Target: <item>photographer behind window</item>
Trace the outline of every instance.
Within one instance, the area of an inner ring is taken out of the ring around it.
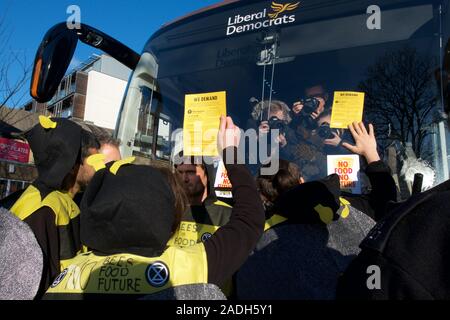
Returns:
[[[287,145],[290,144],[295,144],[295,134],[289,126],[289,125],[292,120],[289,107],[282,101],[274,100],[270,102],[265,101],[258,103],[254,110],[259,110],[259,117],[260,121],[258,129],[258,135],[260,138],[270,133],[271,130],[279,130],[279,135],[275,139],[275,141],[270,141],[270,143],[279,143],[280,149],[280,154],[285,157],[290,155],[284,153],[288,152]]]
[[[304,139],[308,139],[311,131],[317,129],[318,125],[317,121],[320,115],[324,112],[329,96],[323,85],[314,85],[305,89],[305,98],[293,104],[292,113],[293,119],[292,126],[298,134]]]
[[[282,101],[272,100],[269,105],[269,101],[265,101],[261,102],[262,106],[259,128],[259,134],[267,134],[272,129],[276,129],[280,130],[280,135],[285,137],[280,137],[280,142],[282,146],[286,145],[287,143],[285,136],[287,125],[292,121],[292,119],[289,114],[290,110],[288,106]]]
[[[322,147],[322,151],[326,154],[345,154],[349,152],[345,149],[342,145],[344,141],[344,130],[330,127],[331,121],[331,116],[332,112],[330,108],[324,112],[318,117],[317,121],[318,127],[313,133],[313,139],[316,143]]]

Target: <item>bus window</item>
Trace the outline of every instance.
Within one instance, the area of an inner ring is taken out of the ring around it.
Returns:
[[[139,157],[143,158],[163,160],[170,160],[170,138],[172,131],[172,125],[170,117],[162,112],[162,106],[159,93],[143,85],[140,90],[141,99],[140,103],[137,130],[135,136],[132,154]]]
[[[161,160],[170,160],[171,151],[170,148],[170,139],[172,132],[172,125],[169,118],[162,114],[161,114],[159,119],[158,130],[158,135],[156,157]]]
[[[152,145],[153,139],[152,135],[154,124],[154,117],[152,113],[152,106],[156,104],[156,101],[153,101],[152,96],[153,91],[149,88],[144,86],[140,88],[141,94],[141,100],[139,110],[139,114],[138,125],[136,135],[134,141],[134,146],[133,155],[137,155],[151,157],[152,153]]]

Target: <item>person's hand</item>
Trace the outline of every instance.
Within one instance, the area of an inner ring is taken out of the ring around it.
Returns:
[[[269,132],[270,128],[268,121],[262,121],[259,127],[259,133],[262,134],[267,134]]]
[[[294,114],[298,115],[302,110],[304,106],[301,102],[297,102],[293,104],[293,106],[292,110],[294,113]]]
[[[219,154],[222,154],[224,149],[231,147],[239,147],[241,132],[240,128],[234,125],[232,118],[230,117],[221,116],[219,129],[218,136],[218,146]]]
[[[284,134],[280,134],[276,139],[277,140],[275,141],[279,143],[281,148],[285,147],[287,144],[287,140]]]
[[[333,132],[332,133],[334,137],[334,138],[324,140],[323,144],[324,143],[326,145],[330,145],[336,147],[340,144],[342,140],[340,136],[337,133]]]
[[[310,116],[311,116],[311,118],[315,120],[319,118],[318,117],[320,116],[320,113],[316,112],[312,112]]]
[[[348,143],[341,144],[350,151],[354,153],[359,155],[364,156],[369,164],[376,161],[380,160],[377,150],[377,145],[375,136],[374,132],[374,128],[372,124],[369,124],[369,132],[367,132],[363,122],[358,123],[354,122],[353,124],[349,125],[349,129],[357,145],[354,146]]]

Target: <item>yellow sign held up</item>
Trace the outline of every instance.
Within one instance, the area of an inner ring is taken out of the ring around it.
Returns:
[[[226,91],[216,92],[200,94],[191,94],[185,96],[185,110],[183,130],[183,152],[185,156],[217,156],[217,135],[219,127],[221,114],[226,116]]]
[[[354,122],[361,122],[363,117],[364,101],[365,97],[365,93],[361,92],[339,91],[334,92],[334,100],[332,110],[331,122],[330,127],[333,128],[338,128],[347,129],[350,124]]]

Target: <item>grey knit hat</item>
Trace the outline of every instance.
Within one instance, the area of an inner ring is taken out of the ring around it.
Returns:
[[[43,258],[41,249],[32,231],[27,224],[19,219],[4,208],[0,208],[0,300],[32,300],[35,296],[38,290],[42,275],[43,265]]]

